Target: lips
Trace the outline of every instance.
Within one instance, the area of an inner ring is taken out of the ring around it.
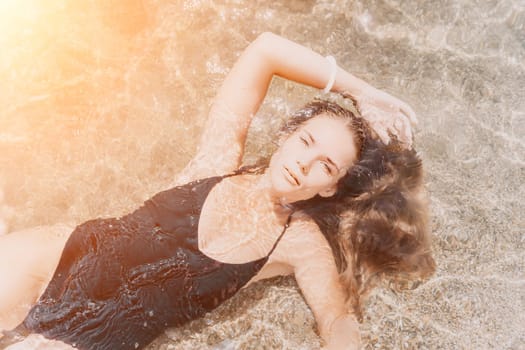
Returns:
[[[299,186],[300,184],[299,180],[298,179],[295,174],[291,171],[285,166],[283,166],[283,171],[284,175],[288,182],[289,182],[293,185]]]

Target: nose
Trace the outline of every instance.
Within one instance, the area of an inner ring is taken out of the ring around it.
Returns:
[[[316,160],[320,157],[317,151],[313,149],[310,149],[305,152],[304,152],[298,157],[296,161],[299,169],[300,169],[302,175],[304,176],[308,175],[308,174]]]
[[[300,171],[302,175],[307,175],[309,170],[308,167],[304,161],[297,160],[297,164]]]

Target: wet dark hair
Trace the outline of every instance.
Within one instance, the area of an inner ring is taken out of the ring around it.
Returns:
[[[428,277],[435,271],[435,264],[430,251],[430,234],[428,226],[428,205],[424,189],[422,163],[416,152],[405,148],[395,139],[388,145],[383,144],[373,133],[365,121],[351,112],[331,102],[316,100],[295,113],[285,127],[288,132],[293,132],[305,121],[322,113],[349,119],[351,128],[355,128],[356,142],[360,142],[358,160],[339,181],[337,191],[332,197],[322,197],[318,195],[310,199],[294,203],[294,207],[307,213],[318,225],[331,246],[341,280],[347,292],[347,303],[361,319],[361,300],[383,277],[387,277],[396,287],[407,287],[409,281]]]

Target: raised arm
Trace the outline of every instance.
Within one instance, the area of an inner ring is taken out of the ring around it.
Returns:
[[[266,95],[268,87],[274,75],[317,88],[325,88],[332,76],[334,81],[331,91],[344,92],[355,99],[364,116],[372,116],[373,126],[379,126],[383,130],[377,130],[379,135],[388,137],[385,128],[402,137],[410,128],[406,121],[394,123],[394,118],[404,116],[415,120],[415,115],[408,105],[392,96],[378,90],[332,63],[324,57],[301,45],[271,33],[263,33],[246,48],[227,76],[218,93],[211,108],[202,136],[197,154],[185,170],[187,179],[223,174],[238,168],[244,151],[244,144],[250,122]]]

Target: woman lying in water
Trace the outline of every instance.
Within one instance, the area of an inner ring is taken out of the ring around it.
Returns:
[[[359,301],[375,277],[387,274],[411,278],[427,277],[435,268],[430,253],[420,161],[410,146],[412,137],[410,123],[415,117],[410,107],[401,101],[368,85],[337,66],[332,58],[325,58],[304,47],[272,34],[265,33],[259,36],[243,53],[225,80],[212,106],[197,154],[178,176],[175,187],[154,196],[131,214],[118,218],[91,220],[74,228],[63,226],[41,228],[9,234],[0,238],[0,281],[0,329],[14,329],[3,337],[4,346],[30,334],[38,334],[62,346],[83,349],[141,349],[169,327],[180,326],[212,310],[251,282],[278,275],[294,274],[300,288],[315,317],[319,333],[328,349],[350,349],[359,347]],[[314,101],[293,115],[288,122],[278,148],[265,168],[239,168],[249,124],[265,96],[273,74],[328,91],[341,92],[352,98],[366,120],[331,102]],[[8,347],[16,350],[23,342]]]

